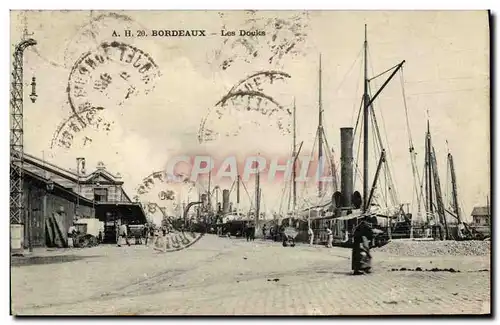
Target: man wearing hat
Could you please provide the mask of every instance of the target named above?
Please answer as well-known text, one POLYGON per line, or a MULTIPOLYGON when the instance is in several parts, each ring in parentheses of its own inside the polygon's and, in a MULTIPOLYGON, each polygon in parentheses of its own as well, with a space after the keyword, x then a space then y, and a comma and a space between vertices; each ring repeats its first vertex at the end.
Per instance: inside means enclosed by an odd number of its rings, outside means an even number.
POLYGON ((353 236, 352 263, 352 269, 354 275, 361 275, 367 273, 371 273, 371 263, 372 257, 370 251, 370 244, 373 238, 372 226, 370 225, 371 216, 367 215, 362 218, 357 226, 354 231, 353 236))

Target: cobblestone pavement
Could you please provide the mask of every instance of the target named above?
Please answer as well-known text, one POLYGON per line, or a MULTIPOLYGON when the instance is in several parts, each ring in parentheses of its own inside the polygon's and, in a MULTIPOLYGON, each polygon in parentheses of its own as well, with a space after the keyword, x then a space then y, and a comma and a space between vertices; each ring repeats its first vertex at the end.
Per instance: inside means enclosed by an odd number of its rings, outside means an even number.
POLYGON ((346 249, 300 246, 283 248, 277 243, 255 241, 250 244, 242 240, 205 236, 198 244, 179 252, 162 254, 144 246, 120 247, 104 246, 67 252, 84 258, 62 263, 15 266, 11 267, 12 295, 12 313, 20 315, 105 315, 278 315, 351 315, 374 314, 490 314, 490 271, 489 256, 428 258, 400 257, 374 252, 374 274, 362 276, 350 276, 350 251, 346 249), (409 269, 453 268, 461 272, 390 271, 402 267, 409 269))

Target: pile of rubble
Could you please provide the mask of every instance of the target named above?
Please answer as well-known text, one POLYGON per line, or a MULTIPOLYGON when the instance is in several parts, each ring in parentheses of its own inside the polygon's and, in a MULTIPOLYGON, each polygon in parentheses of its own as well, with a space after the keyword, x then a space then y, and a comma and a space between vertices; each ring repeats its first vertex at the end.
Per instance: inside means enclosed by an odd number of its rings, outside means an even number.
POLYGON ((405 256, 478 256, 489 255, 491 242, 489 241, 410 241, 401 241, 395 240, 380 248, 376 248, 375 251, 387 253, 392 255, 405 256))

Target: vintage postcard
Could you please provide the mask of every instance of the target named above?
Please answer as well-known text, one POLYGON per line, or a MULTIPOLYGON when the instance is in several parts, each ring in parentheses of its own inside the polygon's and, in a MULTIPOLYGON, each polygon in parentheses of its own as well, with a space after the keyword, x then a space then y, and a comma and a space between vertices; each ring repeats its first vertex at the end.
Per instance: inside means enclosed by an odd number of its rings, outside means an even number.
POLYGON ((10 187, 11 315, 396 315, 463 314, 490 315, 491 292, 490 123, 490 12, 484 11, 11 11, 10 187))

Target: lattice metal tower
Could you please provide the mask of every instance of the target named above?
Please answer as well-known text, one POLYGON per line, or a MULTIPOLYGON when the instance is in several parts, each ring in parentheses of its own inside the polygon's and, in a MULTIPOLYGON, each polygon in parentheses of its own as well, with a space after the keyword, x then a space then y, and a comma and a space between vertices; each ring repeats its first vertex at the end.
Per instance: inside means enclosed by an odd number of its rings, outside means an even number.
MULTIPOLYGON (((11 121, 10 144, 10 211, 10 222, 14 224, 20 224, 24 219, 23 180, 23 155, 24 151, 23 142, 23 53, 26 48, 37 44, 34 39, 30 38, 22 41, 15 47, 12 74, 11 97, 11 121)), ((32 97, 33 102, 35 97, 32 97)), ((31 85, 34 87, 34 83, 31 85)))

